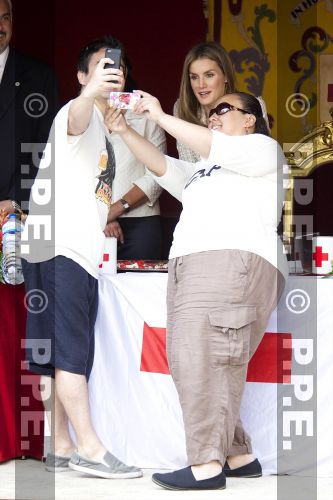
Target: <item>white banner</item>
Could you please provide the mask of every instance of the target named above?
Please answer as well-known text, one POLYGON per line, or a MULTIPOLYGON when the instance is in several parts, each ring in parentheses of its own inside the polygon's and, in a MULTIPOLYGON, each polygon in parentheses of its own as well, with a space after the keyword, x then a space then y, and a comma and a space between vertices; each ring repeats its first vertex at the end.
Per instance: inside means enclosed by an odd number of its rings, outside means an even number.
MULTIPOLYGON (((166 318, 166 289, 167 275, 162 273, 125 273, 101 278, 99 294, 100 302, 95 332, 96 345, 94 366, 89 385, 91 407, 94 424, 101 439, 111 452, 127 463, 146 468, 158 468, 175 469, 187 465, 183 424, 177 393, 167 369, 162 343, 166 318)), ((333 376, 333 280, 318 280, 318 396, 318 476, 333 476, 332 442, 333 402, 331 387, 333 376)), ((264 473, 277 473, 277 380, 273 382, 247 382, 241 409, 241 417, 245 428, 251 435, 255 454, 261 461, 264 473)), ((276 332, 276 314, 272 314, 267 332, 276 332)), ((290 281, 289 286, 281 300, 285 300, 288 290, 296 282, 290 281)), ((304 473, 296 468, 293 473, 304 473)), ((254 369, 254 379, 258 376, 254 369)))

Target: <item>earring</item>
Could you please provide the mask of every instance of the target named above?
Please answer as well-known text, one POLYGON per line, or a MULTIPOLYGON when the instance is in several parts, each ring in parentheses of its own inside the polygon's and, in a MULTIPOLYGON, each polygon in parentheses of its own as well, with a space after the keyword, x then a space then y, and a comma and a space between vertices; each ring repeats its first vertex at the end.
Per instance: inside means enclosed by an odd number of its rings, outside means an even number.
POLYGON ((248 129, 249 128, 245 127, 245 134, 248 135, 248 129))

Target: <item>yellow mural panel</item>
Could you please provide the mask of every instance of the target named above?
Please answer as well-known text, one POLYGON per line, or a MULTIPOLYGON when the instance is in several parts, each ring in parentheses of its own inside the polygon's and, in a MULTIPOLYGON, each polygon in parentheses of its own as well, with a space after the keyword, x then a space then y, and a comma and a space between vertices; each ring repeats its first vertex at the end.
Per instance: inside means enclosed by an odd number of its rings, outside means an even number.
MULTIPOLYGON (((218 0, 221 4, 216 8, 218 1, 209 0, 209 19, 208 26, 212 26, 216 12, 221 11, 221 43, 228 51, 235 66, 239 90, 246 91, 255 95, 262 95, 266 102, 272 125, 272 135, 282 143, 294 143, 319 124, 322 117, 329 119, 329 110, 333 105, 333 75, 332 58, 319 58, 326 54, 333 54, 333 0, 304 0, 300 2, 293 0, 218 0)), ((211 28, 207 36, 211 36, 211 28)))

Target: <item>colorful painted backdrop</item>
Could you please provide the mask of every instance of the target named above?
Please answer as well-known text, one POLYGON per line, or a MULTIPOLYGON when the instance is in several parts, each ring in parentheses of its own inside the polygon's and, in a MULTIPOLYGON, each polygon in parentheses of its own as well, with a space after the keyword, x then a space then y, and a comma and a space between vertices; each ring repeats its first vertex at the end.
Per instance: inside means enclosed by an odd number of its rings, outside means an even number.
POLYGON ((321 122, 330 119, 329 109, 333 107, 333 0, 308 0, 299 2, 292 0, 206 0, 206 6, 208 13, 208 38, 218 40, 228 50, 235 66, 239 89, 257 95, 262 95, 266 102, 271 122, 273 136, 283 143, 294 143, 321 122))

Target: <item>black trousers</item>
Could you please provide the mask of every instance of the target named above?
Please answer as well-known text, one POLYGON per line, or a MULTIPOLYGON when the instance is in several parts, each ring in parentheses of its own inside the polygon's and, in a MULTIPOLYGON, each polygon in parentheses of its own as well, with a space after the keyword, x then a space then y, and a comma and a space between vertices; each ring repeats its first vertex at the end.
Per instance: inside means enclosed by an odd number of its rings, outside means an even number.
POLYGON ((119 218, 118 221, 122 229, 124 236, 124 243, 122 244, 118 241, 117 255, 117 259, 123 260, 126 259, 142 260, 161 259, 162 249, 162 236, 160 216, 137 217, 127 217, 119 218))

